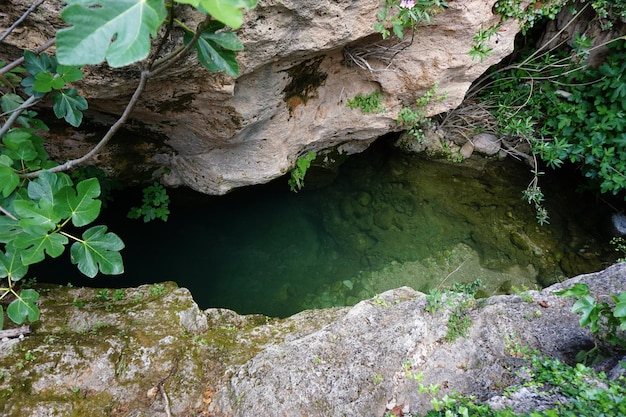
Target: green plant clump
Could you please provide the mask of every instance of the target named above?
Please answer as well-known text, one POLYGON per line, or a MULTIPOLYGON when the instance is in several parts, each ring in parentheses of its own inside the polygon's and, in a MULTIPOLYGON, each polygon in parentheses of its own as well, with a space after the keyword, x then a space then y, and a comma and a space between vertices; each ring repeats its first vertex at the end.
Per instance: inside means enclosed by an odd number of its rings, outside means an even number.
POLYGON ((292 192, 297 192, 303 188, 304 184, 304 178, 308 169, 310 168, 312 162, 316 156, 314 152, 310 151, 307 154, 297 159, 296 167, 291 171, 291 175, 288 183, 292 192))
POLYGON ((571 0, 561 0, 546 2, 538 0, 531 0, 530 4, 524 3, 520 0, 498 0, 494 6, 494 11, 503 17, 503 19, 513 19, 519 21, 522 33, 523 35, 539 21, 546 18, 550 20, 555 20, 556 16, 571 0))
POLYGON ((595 339, 595 345, 591 350, 578 352, 577 360, 591 363, 603 359, 606 353, 615 350, 626 352, 626 338, 623 332, 626 331, 626 291, 607 297, 612 303, 606 301, 598 302, 590 293, 589 287, 585 284, 578 283, 571 287, 554 293, 566 297, 573 297, 577 299, 571 311, 580 315, 579 323, 582 328, 588 327, 595 339))
POLYGON ((451 308, 450 318, 448 320, 448 331, 443 340, 451 343, 461 337, 466 337, 468 331, 471 327, 472 323, 467 311, 470 308, 475 304, 475 296, 482 284, 482 279, 477 279, 469 283, 455 283, 449 289, 441 290, 438 288, 431 289, 426 296, 426 305, 425 310, 431 313, 434 313, 445 308, 446 305, 451 308))
MULTIPOLYGON (((539 224, 548 223, 549 217, 543 205, 544 196, 537 179, 543 174, 539 166, 540 159, 550 168, 555 169, 570 163, 577 165, 589 180, 589 184, 603 193, 619 194, 626 189, 626 60, 626 36, 617 37, 602 43, 593 44, 595 40, 583 33, 575 35, 567 45, 562 43, 555 46, 554 39, 547 41, 544 46, 520 51, 517 59, 509 65, 494 69, 471 87, 468 97, 493 114, 496 134, 507 144, 515 145, 523 140, 532 146, 530 160, 534 177, 522 196, 535 207, 539 224), (608 47, 603 64, 594 67, 586 64, 591 51, 608 47)), ((575 10, 570 23, 582 16, 584 11, 592 8, 599 12, 604 4, 613 16, 622 9, 611 8, 603 1, 584 4, 580 10, 575 10)), ((507 17, 522 18, 513 13, 498 9, 507 17)), ((500 8, 509 3, 517 6, 518 1, 499 1, 500 8)), ((564 7, 565 2, 555 2, 555 6, 564 7)))
POLYGON ((143 216, 143 221, 146 223, 155 219, 159 219, 166 222, 170 213, 169 208, 170 199, 166 189, 159 183, 156 182, 152 185, 144 188, 143 193, 142 207, 135 207, 131 208, 127 216, 132 219, 137 219, 143 216))
POLYGON ((403 127, 421 143, 424 139, 425 134, 423 130, 431 126, 431 122, 427 116, 427 106, 434 101, 436 102, 445 100, 448 97, 446 93, 437 96, 438 85, 436 82, 435 85, 422 96, 417 98, 413 106, 404 106, 399 112, 396 122, 403 127))
POLYGON ((615 195, 626 188, 626 36, 612 44, 606 60, 598 69, 591 67, 564 77, 565 90, 546 86, 544 97, 537 97, 537 105, 543 114, 543 124, 540 130, 540 138, 534 141, 534 148, 549 166, 558 168, 566 161, 581 164, 584 174, 599 186, 601 193, 609 192, 615 195))
POLYGON ((510 408, 500 409, 494 409, 489 404, 481 403, 474 398, 461 395, 446 396, 432 399, 434 409, 425 414, 426 417, 511 417, 515 416, 534 417, 572 417, 589 416, 620 417, 626 415, 626 381, 623 376, 616 380, 609 380, 604 373, 597 373, 592 369, 582 364, 570 366, 558 360, 540 356, 536 354, 526 358, 529 365, 527 369, 529 376, 526 386, 540 395, 549 398, 550 394, 564 397, 566 400, 547 406, 543 411, 533 411, 526 413, 515 413, 510 408))
POLYGON ((385 110, 382 104, 381 95, 381 91, 376 91, 364 96, 360 93, 356 95, 353 99, 347 99, 347 107, 354 109, 360 108, 363 113, 380 113, 385 111, 385 110))
POLYGON ((422 22, 430 23, 433 15, 442 11, 442 9, 448 6, 445 0, 420 0, 416 1, 410 0, 385 0, 383 8, 378 10, 377 15, 377 22, 374 29, 381 34, 384 40, 390 36, 390 32, 388 28, 390 23, 392 31, 399 39, 404 39, 404 30, 408 28, 415 29, 416 25, 422 22))

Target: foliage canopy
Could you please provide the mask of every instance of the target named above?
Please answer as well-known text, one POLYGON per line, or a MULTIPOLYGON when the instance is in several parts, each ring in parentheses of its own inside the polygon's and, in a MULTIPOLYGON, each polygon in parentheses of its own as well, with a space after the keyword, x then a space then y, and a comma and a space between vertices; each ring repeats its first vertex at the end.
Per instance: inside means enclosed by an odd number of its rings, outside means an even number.
MULTIPOLYGON (((122 240, 104 225, 93 225, 101 211, 101 186, 98 178, 84 178, 76 182, 65 172, 87 162, 106 144, 128 117, 150 77, 157 75, 192 51, 196 52, 200 63, 209 70, 239 76, 236 53, 244 47, 232 30, 242 26, 243 12, 256 6, 255 0, 67 0, 66 5, 59 15, 68 26, 57 31, 55 42, 50 41, 36 52, 24 51, 23 59, 10 63, 0 62, 0 105, 1 109, 0 146, 0 280, 7 283, 0 291, 0 299, 11 293, 15 298, 6 310, 9 319, 18 324, 38 319, 37 292, 32 289, 19 289, 18 282, 27 275, 28 267, 49 257, 58 258, 70 243, 70 259, 82 273, 92 278, 99 274, 121 274, 124 270, 121 251, 124 247, 122 240), (112 67, 122 67, 139 62, 137 89, 120 117, 94 148, 82 157, 60 164, 50 159, 39 132, 49 130, 31 107, 48 96, 53 104, 54 114, 74 127, 80 126, 88 103, 71 84, 83 79, 82 65, 101 64, 104 60, 112 67), (175 16, 175 3, 195 8, 203 19, 196 29, 191 29, 175 16), (164 52, 163 45, 170 37, 174 27, 184 31, 184 42, 171 52, 164 52), (54 43, 57 55, 50 55, 42 51, 54 43), (161 36, 160 42, 152 42, 161 36)), ((146 219, 167 218, 167 195, 155 184, 144 198, 144 206, 136 212, 146 219)), ((11 34, 12 27, 0 36, 0 41, 11 34)), ((0 310, 0 329, 4 318, 0 310)), ((25 15, 35 11, 35 4, 25 15)))

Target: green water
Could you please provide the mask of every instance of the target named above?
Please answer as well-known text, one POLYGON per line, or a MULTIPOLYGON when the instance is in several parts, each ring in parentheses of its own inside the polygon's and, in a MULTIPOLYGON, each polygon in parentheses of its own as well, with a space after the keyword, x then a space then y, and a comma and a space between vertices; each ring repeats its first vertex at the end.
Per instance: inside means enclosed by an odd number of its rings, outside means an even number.
POLYGON ((173 190, 170 221, 145 224, 123 219, 121 215, 132 203, 127 195, 119 196, 108 214, 107 224, 126 241, 127 248, 123 252, 127 272, 121 277, 80 280, 56 262, 39 273, 40 283, 55 270, 54 281, 84 285, 118 287, 171 280, 190 289, 201 308, 226 307, 241 313, 261 313, 272 316, 286 316, 305 309, 351 304, 391 288, 407 285, 419 290, 482 278, 484 295, 543 286, 577 274, 602 269, 614 256, 601 227, 609 212, 608 206, 596 202, 592 195, 577 194, 574 177, 544 178, 542 182, 552 223, 538 227, 532 208, 520 198, 531 177, 526 166, 509 160, 472 165, 438 162, 400 153, 381 144, 362 154, 351 157, 335 174, 310 172, 300 193, 290 193, 285 178, 271 184, 239 190, 223 197, 210 197, 183 190, 173 190))

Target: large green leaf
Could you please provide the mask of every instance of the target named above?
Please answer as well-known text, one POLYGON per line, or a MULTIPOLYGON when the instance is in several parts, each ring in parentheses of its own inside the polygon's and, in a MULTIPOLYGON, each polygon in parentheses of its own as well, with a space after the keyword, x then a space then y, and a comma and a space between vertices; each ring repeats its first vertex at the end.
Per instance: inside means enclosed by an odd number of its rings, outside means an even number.
POLYGON ((64 65, 76 65, 97 64, 106 59, 111 67, 122 67, 143 59, 148 56, 151 47, 150 36, 156 36, 158 30, 167 15, 163 0, 65 0, 68 5, 62 12, 60 17, 71 26, 57 31, 57 60, 64 65))
POLYGON ((65 187, 73 185, 71 179, 66 173, 52 173, 45 171, 38 176, 36 180, 30 182, 28 186, 28 195, 31 199, 36 200, 44 199, 54 204, 55 202, 55 194, 65 187))
POLYGON ((42 236, 55 229, 57 224, 64 216, 60 216, 55 212, 54 205, 50 200, 43 199, 38 201, 28 200, 16 200, 13 204, 14 212, 20 219, 18 223, 24 230, 25 234, 24 239, 29 235, 42 236))
POLYGON ((64 118, 66 122, 75 127, 79 127, 82 122, 83 115, 82 110, 86 110, 88 106, 86 99, 78 94, 78 90, 71 88, 55 92, 52 97, 54 104, 53 108, 56 118, 64 118))
POLYGON ((0 243, 7 243, 13 241, 19 234, 23 233, 23 229, 18 225, 18 221, 10 218, 9 216, 0 215, 0 243))
POLYGON ((38 321, 40 315, 40 311, 35 303, 40 295, 35 290, 31 289, 27 289, 20 292, 18 298, 11 302, 7 308, 7 315, 11 320, 17 324, 23 324, 27 317, 30 322, 38 321))
POLYGON ((73 243, 71 247, 71 260, 73 264, 77 264, 80 271, 87 276, 91 278, 95 277, 99 271, 104 274, 113 275, 117 275, 124 272, 122 257, 119 251, 124 248, 124 244, 120 238, 115 234, 111 232, 107 232, 107 226, 94 226, 83 233, 83 240, 73 243))
POLYGON ((71 216, 72 222, 76 227, 84 226, 92 222, 98 217, 101 207, 101 201, 96 199, 100 194, 101 191, 98 179, 94 178, 81 181, 76 187, 76 191, 71 187, 66 187, 61 190, 58 195, 58 209, 60 214, 69 213, 68 215, 71 216))
POLYGON ((55 72, 57 64, 55 57, 51 57, 44 53, 39 55, 29 50, 24 50, 24 67, 28 73, 34 76, 40 72, 55 72))
POLYGON ((23 264, 19 255, 17 252, 7 251, 6 254, 0 251, 0 278, 7 278, 13 281, 16 281, 24 277, 28 270, 28 267, 23 264))
MULTIPOLYGON (((2 140, 7 149, 3 151, 4 156, 8 157, 14 161, 23 161, 15 165, 21 169, 25 163, 28 163, 34 160, 38 157, 40 152, 39 137, 35 135, 33 129, 23 128, 13 128, 3 136, 2 140)), ((8 162, 5 158, 4 162, 0 162, 0 165, 9 166, 6 162, 8 162)))
POLYGON ((564 290, 555 291, 554 294, 566 297, 574 296, 575 297, 581 297, 589 294, 589 287, 585 284, 581 283, 577 283, 570 288, 562 289, 564 290))
MULTIPOLYGON (((229 75, 235 77, 239 76, 239 68, 235 51, 243 49, 243 45, 234 33, 230 32, 211 33, 205 31, 200 36, 197 42, 194 46, 197 51, 197 56, 200 63, 206 68, 211 71, 216 72, 224 71, 229 75)), ((184 38, 186 43, 190 42, 193 35, 191 33, 187 33, 184 38)))
POLYGON ((3 112, 10 112, 16 109, 25 102, 18 94, 8 93, 3 95, 0 99, 0 106, 3 112))
POLYGON ((584 327, 590 325, 592 331, 597 327, 597 323, 599 318, 599 313, 598 306, 595 299, 589 295, 585 295, 578 300, 572 307, 572 312, 580 314, 580 318, 579 321, 580 327, 584 327))
POLYGON ((81 70, 78 66, 70 66, 58 64, 56 70, 56 72, 59 77, 63 79, 64 83, 69 83, 83 79, 83 74, 81 70))
POLYGON ((45 93, 52 91, 54 89, 61 89, 64 87, 65 83, 63 79, 50 72, 40 72, 35 75, 35 82, 33 83, 33 87, 36 92, 45 93))
POLYGON ((8 149, 17 150, 24 142, 28 142, 30 137, 32 136, 32 132, 28 129, 19 128, 15 128, 10 130, 2 137, 2 141, 8 149))
POLYGON ((15 189, 19 183, 19 177, 12 168, 7 166, 2 166, 0 163, 0 191, 3 197, 8 197, 15 189))
POLYGON ((257 3, 257 0, 174 0, 178 3, 189 4, 203 11, 208 13, 214 18, 235 29, 239 28, 243 22, 243 13, 241 9, 251 9, 255 7, 257 3))
POLYGON ((24 265, 31 265, 43 261, 45 257, 45 253, 54 258, 60 256, 63 252, 68 241, 67 237, 59 233, 43 234, 32 234, 22 233, 14 241, 14 246, 20 250, 21 258, 24 265))
POLYGON ((45 93, 55 90, 61 90, 68 83, 82 79, 83 75, 81 70, 76 66, 57 65, 55 71, 40 71, 34 75, 34 82, 32 86, 36 92, 45 93))
POLYGON ((617 318, 620 322, 620 327, 622 330, 626 330, 626 292, 622 292, 617 296, 613 296, 615 303, 613 314, 613 316, 617 318))
POLYGON ((35 88, 36 76, 41 73, 54 73, 56 70, 57 62, 55 57, 51 57, 44 53, 38 55, 31 51, 26 50, 24 53, 24 58, 25 60, 24 67, 30 75, 22 80, 21 84, 25 89, 26 94, 33 95, 40 97, 44 95, 44 93, 39 91, 35 88))

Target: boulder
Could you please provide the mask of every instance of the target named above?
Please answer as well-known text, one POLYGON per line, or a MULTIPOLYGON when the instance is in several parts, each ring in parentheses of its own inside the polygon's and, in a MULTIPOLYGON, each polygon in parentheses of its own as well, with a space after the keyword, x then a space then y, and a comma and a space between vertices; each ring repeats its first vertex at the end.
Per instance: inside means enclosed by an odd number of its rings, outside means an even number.
POLYGON ((473 150, 479 153, 490 156, 499 153, 501 149, 501 144, 500 139, 496 136, 492 134, 488 133, 479 133, 472 138, 473 150))
POLYGON ((580 276, 543 290, 479 300, 460 300, 470 325, 464 333, 449 323, 458 300, 432 312, 426 311, 429 301, 425 295, 405 286, 347 307, 305 311, 285 319, 274 319, 258 315, 242 316, 225 309, 198 310, 189 292, 170 283, 150 285, 120 291, 57 287, 41 288, 41 321, 31 325, 32 333, 25 338, 0 341, 0 414, 10 416, 146 416, 155 417, 203 415, 214 416, 320 416, 339 415, 382 416, 386 410, 400 406, 407 412, 422 414, 430 407, 430 396, 419 392, 418 374, 425 385, 440 384, 440 396, 458 391, 503 405, 531 409, 528 394, 502 398, 506 388, 524 381, 518 372, 526 362, 520 358, 520 348, 527 347, 569 363, 579 350, 594 345, 588 330, 579 328, 578 317, 570 311, 574 300, 554 296, 553 291, 581 282, 588 284, 594 296, 621 292, 626 286, 626 264, 618 264, 598 273, 580 276))
POLYGON ((475 148, 473 144, 472 143, 468 141, 461 146, 460 153, 463 157, 465 159, 470 158, 475 148))
MULTIPOLYGON (((375 138, 402 128, 395 121, 402 106, 410 106, 437 83, 438 94, 446 94, 446 100, 432 102, 426 109, 429 116, 458 107, 471 83, 489 67, 511 53, 518 26, 512 19, 502 22, 498 38, 488 42, 493 52, 482 61, 473 60, 468 53, 478 30, 500 22, 500 17, 491 11, 495 1, 471 0, 449 2, 447 8, 433 16, 432 23, 418 25, 414 38, 408 33, 402 43, 395 36, 383 41, 374 28, 380 1, 260 0, 256 8, 245 14, 245 21, 238 33, 246 48, 239 56, 241 70, 238 78, 206 72, 192 58, 150 81, 124 132, 100 154, 96 162, 130 180, 147 179, 156 172, 164 173, 163 181, 171 186, 184 185, 208 194, 223 194, 236 187, 267 182, 284 174, 294 166, 297 158, 310 150, 322 155, 326 151, 351 154, 364 150, 375 138), (366 114, 346 106, 346 100, 375 91, 382 91, 383 112, 366 114)), ((135 66, 117 70, 101 67, 87 67, 85 79, 77 85, 89 101, 87 120, 107 127, 121 113, 137 83, 139 72, 135 66)), ((0 57, 13 58, 21 55, 21 49, 37 47, 53 35, 53 29, 62 26, 58 14, 63 2, 52 0, 42 4, 17 32, 0 44, 0 57)), ((80 155, 100 136, 92 127, 87 131, 62 130, 52 135, 51 154, 61 161, 80 155)), ((9 0, 0 17, 0 31, 9 26, 30 4, 30 0, 9 0)), ((197 17, 181 15, 192 23, 197 17)))

